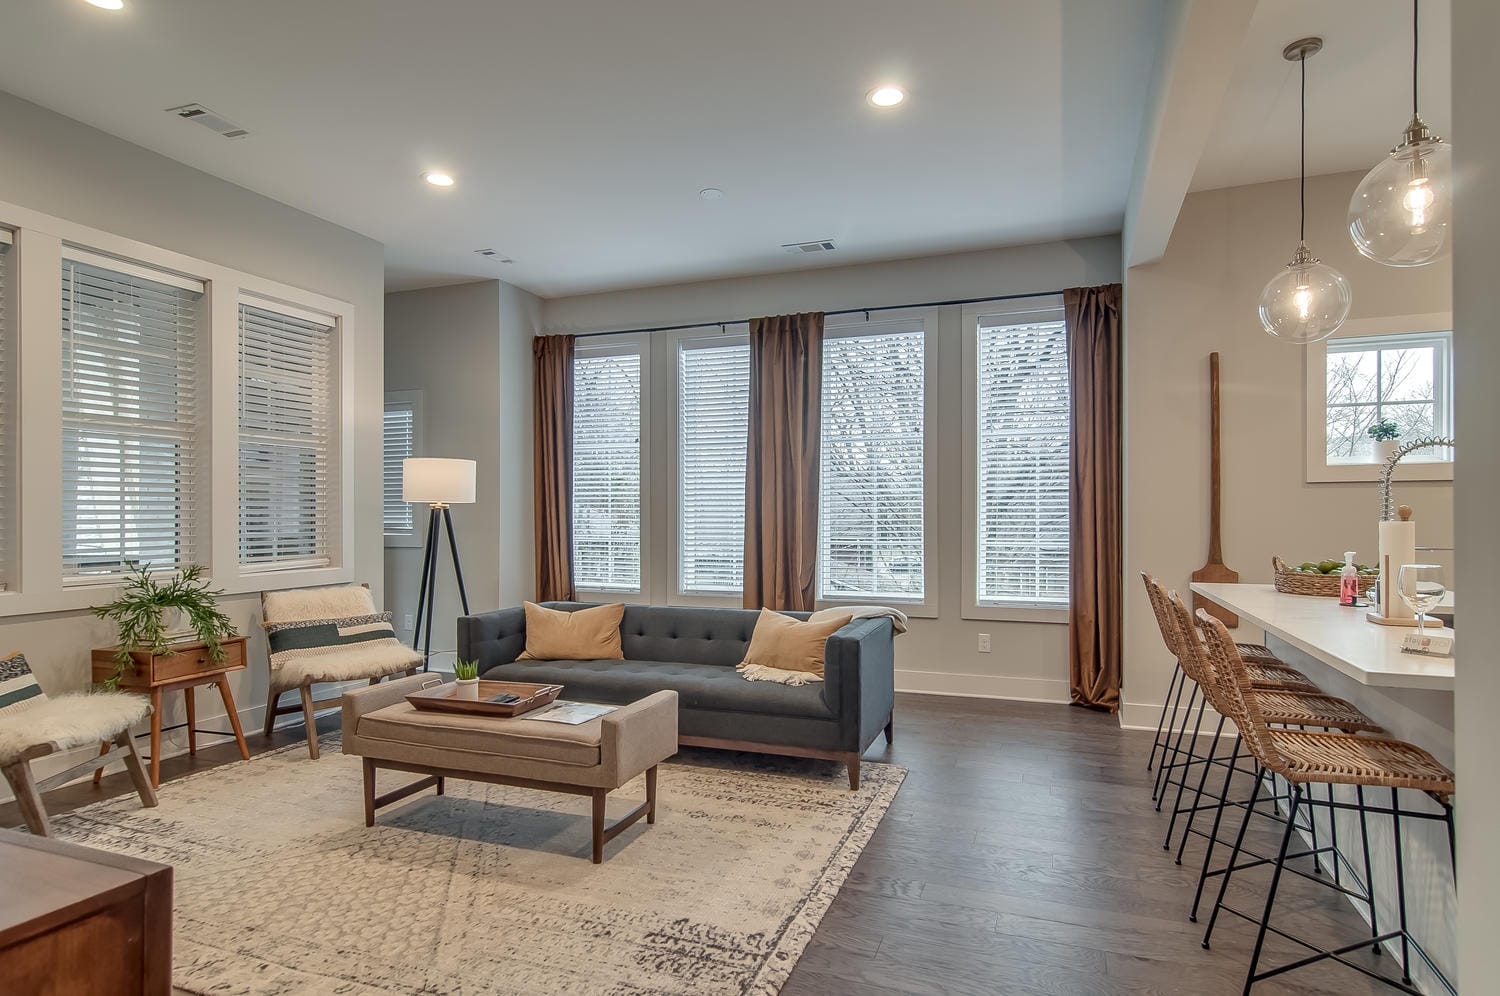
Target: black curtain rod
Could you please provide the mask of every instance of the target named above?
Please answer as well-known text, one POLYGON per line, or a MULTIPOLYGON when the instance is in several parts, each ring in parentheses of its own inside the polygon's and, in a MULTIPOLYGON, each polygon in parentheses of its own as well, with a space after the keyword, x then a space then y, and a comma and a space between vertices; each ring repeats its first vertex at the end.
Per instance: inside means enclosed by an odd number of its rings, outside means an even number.
MULTIPOLYGON (((1061 290, 981 297, 864 308, 852 308, 824 312, 829 316, 895 311, 1024 299, 1028 298, 1061 295, 1061 290)), ((678 325, 583 333, 576 333, 574 338, 582 338, 677 331, 718 326, 721 330, 729 324, 747 324, 751 318, 725 321, 700 322, 678 325)))

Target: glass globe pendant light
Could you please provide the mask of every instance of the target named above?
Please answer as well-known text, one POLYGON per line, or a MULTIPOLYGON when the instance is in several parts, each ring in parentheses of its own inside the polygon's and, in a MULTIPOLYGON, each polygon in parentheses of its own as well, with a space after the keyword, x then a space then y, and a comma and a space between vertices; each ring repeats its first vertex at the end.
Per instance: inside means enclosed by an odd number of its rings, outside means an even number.
POLYGON ((1291 260, 1282 271, 1265 286, 1259 298, 1259 318, 1266 332, 1286 341, 1302 344, 1320 341, 1332 335, 1347 318, 1352 302, 1351 288, 1344 276, 1312 255, 1305 240, 1306 59, 1322 49, 1322 39, 1303 38, 1290 44, 1282 51, 1285 59, 1299 63, 1301 74, 1301 147, 1299 173, 1299 244, 1291 260))
POLYGON ((1450 248, 1452 198, 1451 177, 1451 146, 1430 131, 1418 112, 1418 2, 1413 0, 1412 51, 1412 117, 1400 144, 1365 176, 1351 198, 1348 216, 1349 233, 1356 249, 1364 256, 1382 264, 1400 267, 1422 266, 1446 255, 1450 248))

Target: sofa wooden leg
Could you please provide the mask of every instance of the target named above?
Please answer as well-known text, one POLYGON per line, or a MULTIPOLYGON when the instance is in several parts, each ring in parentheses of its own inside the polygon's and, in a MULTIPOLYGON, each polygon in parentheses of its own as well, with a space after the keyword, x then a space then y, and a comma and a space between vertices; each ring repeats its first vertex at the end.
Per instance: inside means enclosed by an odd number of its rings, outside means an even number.
POLYGON ((50 836, 50 825, 28 761, 20 760, 4 766, 0 769, 11 788, 26 825, 32 834, 43 837, 50 836))
POLYGON ((652 825, 656 823, 657 803, 657 786, 658 766, 654 765, 646 770, 646 774, 647 823, 652 825))
POLYGON ((607 790, 597 788, 592 791, 592 811, 591 815, 592 829, 592 863, 597 864, 602 863, 603 855, 607 790))
POLYGON ((893 744, 893 732, 894 718, 892 713, 884 729, 884 735, 888 745, 893 744))
POLYGON ((860 754, 850 754, 847 763, 849 784, 851 791, 858 791, 860 782, 860 754))
POLYGON ((278 713, 278 705, 281 693, 273 690, 269 692, 265 718, 263 726, 263 734, 266 738, 271 736, 278 713))
POLYGON ((308 746, 310 757, 316 761, 320 757, 318 741, 318 735, 315 723, 315 714, 312 691, 310 685, 303 685, 299 688, 306 729, 308 746))

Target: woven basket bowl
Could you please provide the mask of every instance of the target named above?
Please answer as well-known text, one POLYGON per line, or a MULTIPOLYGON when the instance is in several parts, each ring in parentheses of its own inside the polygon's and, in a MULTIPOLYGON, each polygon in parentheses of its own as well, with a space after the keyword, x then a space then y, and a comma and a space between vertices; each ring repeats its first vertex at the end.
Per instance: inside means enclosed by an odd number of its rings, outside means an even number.
MULTIPOLYGON (((1306 574, 1297 572, 1283 561, 1279 556, 1273 556, 1274 586, 1276 591, 1290 594, 1327 597, 1338 597, 1340 593, 1341 575, 1306 574)), ((1379 579, 1378 575, 1359 575, 1358 580, 1358 589, 1361 596, 1365 596, 1379 579)))

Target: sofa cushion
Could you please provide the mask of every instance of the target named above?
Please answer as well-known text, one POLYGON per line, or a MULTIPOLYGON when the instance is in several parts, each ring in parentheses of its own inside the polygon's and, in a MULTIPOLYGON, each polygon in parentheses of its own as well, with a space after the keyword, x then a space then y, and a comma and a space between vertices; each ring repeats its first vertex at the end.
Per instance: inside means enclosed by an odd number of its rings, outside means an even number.
POLYGON ((592 766, 600 764, 601 719, 578 725, 474 716, 417 710, 406 701, 360 716, 357 731, 359 737, 481 754, 546 761, 579 766, 592 766))
POLYGON ((732 667, 665 661, 543 661, 519 660, 489 669, 483 676, 490 679, 562 684, 564 699, 618 704, 632 702, 662 688, 678 691, 680 707, 685 710, 709 710, 828 719, 835 718, 822 693, 822 685, 789 686, 768 682, 750 682, 739 676, 732 667))

